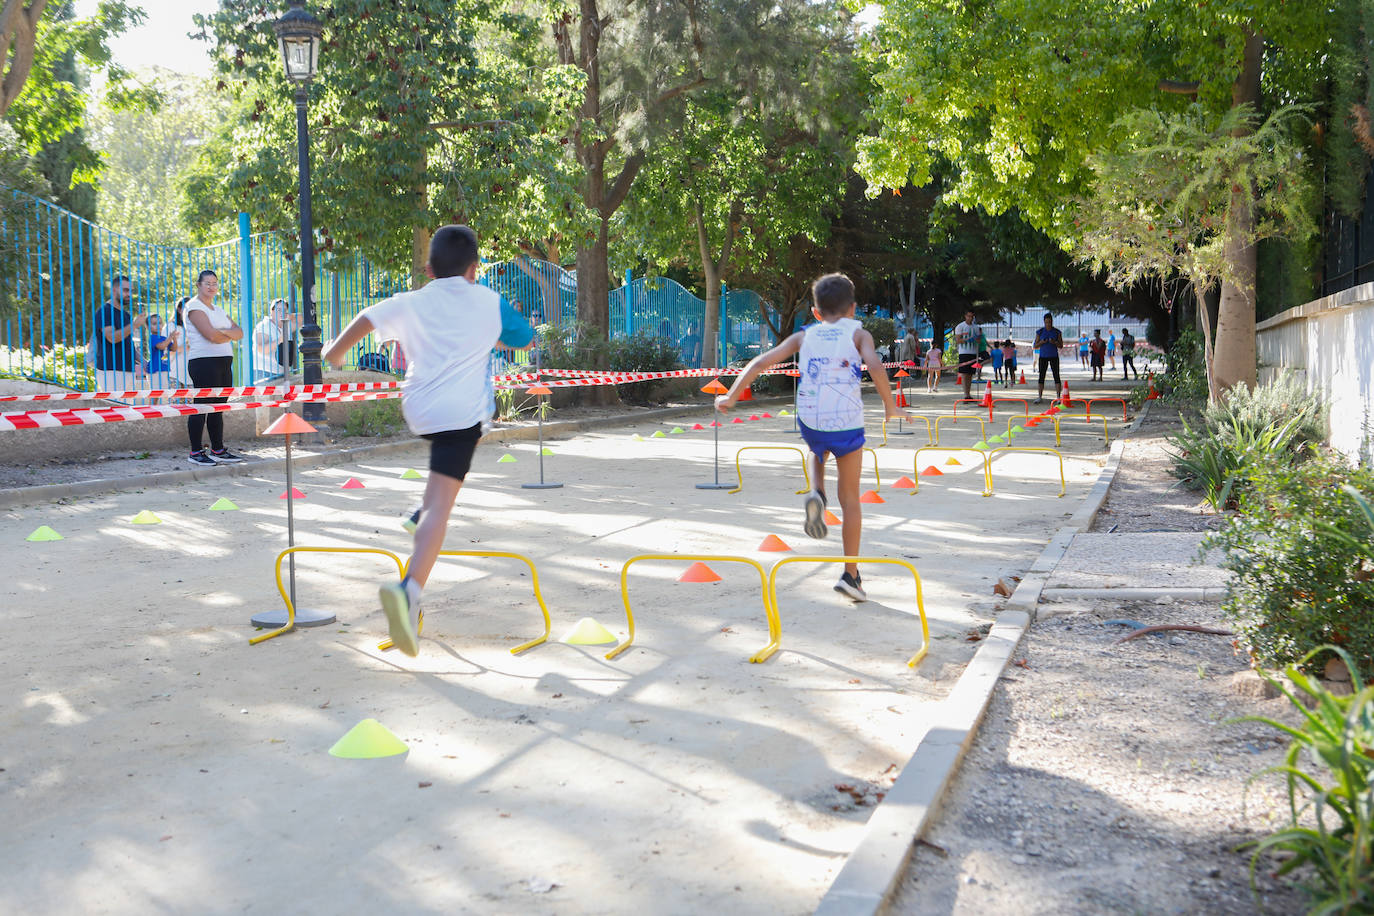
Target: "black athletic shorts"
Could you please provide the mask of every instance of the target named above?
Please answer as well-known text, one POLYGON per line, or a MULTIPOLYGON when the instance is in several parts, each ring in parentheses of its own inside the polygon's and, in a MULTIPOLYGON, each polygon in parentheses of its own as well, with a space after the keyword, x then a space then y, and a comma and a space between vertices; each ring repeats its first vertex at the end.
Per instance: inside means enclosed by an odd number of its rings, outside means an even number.
POLYGON ((1060 360, 1058 356, 1052 357, 1044 357, 1042 356, 1038 358, 1038 367, 1039 383, 1043 385, 1046 375, 1047 369, 1052 370, 1054 381, 1057 387, 1060 383, 1060 360))
POLYGON ((978 354, 970 353, 960 353, 958 356, 957 374, 962 375, 974 375, 976 372, 975 364, 980 362, 978 354))
POLYGON ((482 435, 481 424, 479 423, 465 429, 446 431, 422 435, 431 445, 429 470, 462 481, 470 469, 472 458, 477 444, 482 435))

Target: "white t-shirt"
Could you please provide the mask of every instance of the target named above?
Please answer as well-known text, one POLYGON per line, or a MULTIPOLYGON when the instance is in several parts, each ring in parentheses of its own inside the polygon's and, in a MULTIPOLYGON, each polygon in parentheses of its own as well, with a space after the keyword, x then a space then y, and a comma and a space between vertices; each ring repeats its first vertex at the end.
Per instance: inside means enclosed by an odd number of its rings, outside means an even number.
POLYGON ((165 335, 170 344, 165 353, 168 366, 166 373, 170 380, 189 384, 189 376, 186 365, 187 357, 185 346, 185 329, 169 320, 164 326, 165 335), (172 349, 170 345, 171 341, 175 341, 176 349, 172 349))
POLYGON ((500 294, 460 277, 434 279, 420 289, 399 294, 365 309, 359 314, 368 318, 380 343, 395 339, 404 348, 408 362, 403 384, 402 411, 412 432, 418 435, 467 429, 490 417, 491 403, 490 353, 503 332, 500 294))
POLYGON ((981 335, 981 327, 975 323, 962 322, 955 328, 955 336, 958 354, 977 354, 981 335))
POLYGON ((253 334, 254 372, 259 377, 270 377, 283 375, 287 372, 278 359, 279 345, 282 340, 281 322, 273 320, 270 313, 255 325, 253 334))
POLYGON ((799 419, 814 431, 838 431, 863 428, 863 412, 860 384, 862 372, 862 358, 852 338, 863 325, 856 319, 841 318, 831 322, 822 321, 806 327, 798 358, 798 365, 801 373, 798 385, 796 406, 799 419))
POLYGON ((191 319, 191 314, 197 310, 205 313, 213 329, 222 330, 232 327, 233 323, 225 311, 215 305, 206 306, 200 299, 193 298, 184 306, 183 313, 184 342, 187 350, 187 359, 222 356, 233 356, 233 342, 212 343, 197 330, 191 319))

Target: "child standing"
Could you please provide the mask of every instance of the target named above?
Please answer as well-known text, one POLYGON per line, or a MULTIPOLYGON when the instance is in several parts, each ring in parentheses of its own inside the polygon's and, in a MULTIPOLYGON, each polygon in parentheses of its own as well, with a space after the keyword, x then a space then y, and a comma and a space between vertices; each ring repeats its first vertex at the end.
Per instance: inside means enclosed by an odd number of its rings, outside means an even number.
POLYGON ((498 344, 513 349, 527 349, 533 344, 533 329, 498 293, 475 283, 479 260, 477 235, 467 226, 447 225, 436 231, 431 240, 425 274, 433 279, 422 288, 396 295, 361 311, 322 356, 331 366, 342 367, 354 345, 374 331, 381 340, 399 340, 409 359, 402 395, 402 410, 411 431, 430 442, 429 474, 406 576, 400 582, 383 585, 378 592, 393 643, 408 656, 417 656, 420 595, 441 549, 450 515, 482 433, 482 422, 491 415, 490 352, 498 344))
MULTIPOLYGON (((856 556, 860 548, 862 521, 859 487, 864 441, 861 387, 862 366, 866 363, 884 405, 886 419, 911 419, 895 405, 886 373, 881 368, 872 337, 854 317, 855 307, 854 285, 847 277, 839 273, 822 276, 813 285, 813 313, 819 321, 790 336, 777 346, 753 359, 733 384, 729 392, 716 399, 717 408, 724 413, 734 406, 739 395, 764 369, 797 353, 800 372, 796 410, 802 437, 810 448, 814 487, 805 498, 805 533, 812 538, 824 538, 828 532, 825 522, 824 467, 827 454, 834 453, 838 476, 838 494, 843 513, 842 539, 845 556, 856 556)), ((857 601, 866 601, 857 564, 847 563, 835 590, 857 601)))
POLYGON ((938 393, 942 364, 942 349, 933 346, 927 353, 924 362, 927 375, 927 389, 930 394, 938 393))
POLYGON ((1017 366, 1016 349, 1012 340, 1008 338, 1002 342, 1001 347, 1005 377, 1005 387, 1011 388, 1015 383, 1015 375, 1017 366))
POLYGON ((991 352, 991 359, 994 372, 994 381, 1000 384, 1003 380, 1003 371, 1004 357, 1001 340, 993 344, 991 352))

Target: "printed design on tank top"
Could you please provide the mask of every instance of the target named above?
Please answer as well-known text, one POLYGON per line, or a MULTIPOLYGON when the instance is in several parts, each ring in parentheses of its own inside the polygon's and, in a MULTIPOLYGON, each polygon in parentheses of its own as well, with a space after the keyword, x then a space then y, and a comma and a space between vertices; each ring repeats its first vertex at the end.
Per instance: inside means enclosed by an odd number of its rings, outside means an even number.
POLYGON ((814 325, 808 330, 802 346, 803 382, 799 385, 797 406, 800 419, 810 428, 820 430, 843 430, 860 428, 863 424, 863 410, 860 383, 862 375, 862 359, 853 343, 853 334, 860 324, 852 319, 842 319, 831 324, 814 325))

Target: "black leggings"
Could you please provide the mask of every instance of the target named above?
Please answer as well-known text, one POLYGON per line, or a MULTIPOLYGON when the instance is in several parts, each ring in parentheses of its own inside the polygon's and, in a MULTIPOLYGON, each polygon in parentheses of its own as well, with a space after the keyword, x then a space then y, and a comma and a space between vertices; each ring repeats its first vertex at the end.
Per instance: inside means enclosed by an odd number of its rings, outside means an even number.
MULTIPOLYGON (((231 387, 233 383, 232 370, 232 356, 218 356, 188 359, 187 368, 192 387, 199 388, 231 387)), ((223 417, 220 412, 187 416, 187 429, 192 451, 201 451, 203 447, 203 432, 208 430, 212 449, 218 451, 224 449, 223 434, 223 417)), ((228 397, 195 398, 195 404, 215 404, 228 402, 228 397)))
POLYGON ((1123 379, 1127 377, 1126 373, 1127 367, 1138 379, 1138 373, 1135 368, 1134 363, 1134 358, 1133 353, 1130 354, 1124 353, 1121 356, 1121 361, 1123 372, 1123 379))
POLYGON ((1038 374, 1040 387, 1043 388, 1045 382, 1047 369, 1052 371, 1056 389, 1061 385, 1060 373, 1059 357, 1042 357, 1038 358, 1038 374))

